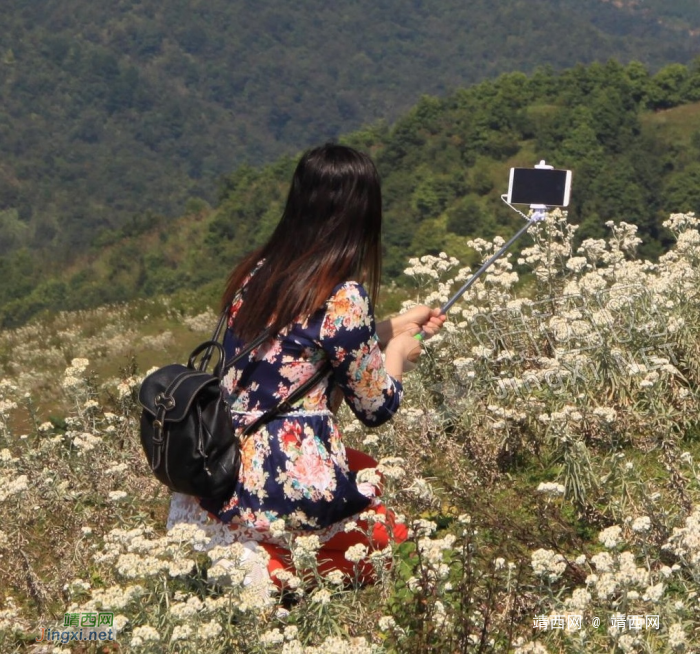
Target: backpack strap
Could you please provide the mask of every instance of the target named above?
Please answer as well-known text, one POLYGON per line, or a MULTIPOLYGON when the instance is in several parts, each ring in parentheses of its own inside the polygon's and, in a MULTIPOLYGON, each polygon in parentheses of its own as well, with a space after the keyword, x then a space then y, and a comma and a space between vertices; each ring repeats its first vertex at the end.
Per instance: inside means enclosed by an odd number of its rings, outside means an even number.
MULTIPOLYGON (((202 344, 191 354, 189 366, 194 368, 194 361, 197 355, 206 349, 206 351, 199 364, 198 370, 205 371, 215 350, 219 351, 220 359, 213 373, 220 377, 223 369, 224 356, 222 342, 220 339, 228 317, 228 308, 222 312, 212 336, 211 340, 202 344)), ((226 364, 229 365, 239 360, 264 342, 270 336, 271 332, 269 328, 252 341, 226 364)))
POLYGON ((265 413, 250 424, 245 427, 241 434, 241 438, 244 438, 264 425, 274 419, 277 415, 291 411, 294 403, 304 396, 332 370, 331 364, 328 360, 316 373, 301 385, 284 400, 275 407, 265 413))

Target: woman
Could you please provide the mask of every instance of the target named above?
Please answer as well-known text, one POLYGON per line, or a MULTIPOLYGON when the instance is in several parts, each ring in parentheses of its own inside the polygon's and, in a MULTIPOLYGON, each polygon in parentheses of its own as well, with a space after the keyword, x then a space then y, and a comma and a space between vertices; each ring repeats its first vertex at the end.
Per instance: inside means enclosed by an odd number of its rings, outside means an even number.
MULTIPOLYGON (((224 340, 227 362, 268 328, 271 336, 260 346, 225 370, 224 385, 229 397, 234 425, 242 429, 289 396, 292 392, 322 368, 329 372, 290 410, 249 435, 243 443, 241 473, 233 496, 224 502, 200 501, 203 508, 237 533, 237 540, 260 542, 272 556, 271 570, 278 566, 286 540, 277 534, 281 519, 288 533, 317 535, 323 546, 320 557, 328 567, 349 567, 343 555, 349 545, 364 541, 370 547, 385 547, 390 537, 385 528, 376 524, 369 540, 358 530, 345 535, 344 526, 368 508, 383 513, 375 487, 357 482, 355 468, 373 466, 371 458, 356 453, 350 463, 333 415, 343 397, 359 420, 369 426, 378 426, 390 419, 399 407, 402 395, 401 375, 413 365, 422 350, 414 336, 422 330, 428 337, 439 331, 446 317, 421 305, 389 321, 375 324, 372 308, 377 296, 381 270, 381 195, 378 174, 370 158, 346 146, 327 145, 305 152, 295 171, 283 216, 268 242, 232 270, 222 304, 229 309, 228 327, 224 340)), ((405 528, 388 519, 396 541, 405 538, 405 528)))

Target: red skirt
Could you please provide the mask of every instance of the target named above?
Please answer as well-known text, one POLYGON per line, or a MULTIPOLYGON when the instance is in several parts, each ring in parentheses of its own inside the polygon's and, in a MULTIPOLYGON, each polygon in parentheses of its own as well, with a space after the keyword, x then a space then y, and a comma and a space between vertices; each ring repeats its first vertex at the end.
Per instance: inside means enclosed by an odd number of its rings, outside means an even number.
MULTIPOLYGON (((408 535, 406 526, 395 521, 394 514, 383 506, 373 507, 375 513, 384 517, 383 522, 373 520, 371 525, 365 520, 357 520, 358 529, 348 533, 342 532, 337 534, 324 543, 317 556, 319 573, 324 574, 336 569, 353 578, 356 573, 362 583, 370 583, 374 581, 374 570, 368 557, 356 564, 345 558, 345 553, 351 546, 359 544, 365 545, 369 552, 385 549, 390 543, 400 543, 405 541, 408 535)), ((279 583, 274 572, 278 570, 286 570, 295 573, 289 550, 266 543, 260 543, 270 556, 268 570, 274 582, 279 583)), ((351 448, 346 448, 347 458, 350 470, 357 471, 378 466, 373 458, 366 454, 351 448)))

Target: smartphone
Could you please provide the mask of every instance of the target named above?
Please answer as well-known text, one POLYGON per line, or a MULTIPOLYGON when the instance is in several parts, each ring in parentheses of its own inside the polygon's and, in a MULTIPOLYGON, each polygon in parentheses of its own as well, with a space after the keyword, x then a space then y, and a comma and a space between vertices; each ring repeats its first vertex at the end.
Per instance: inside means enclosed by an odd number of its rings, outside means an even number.
POLYGON ((572 170, 541 168, 511 168, 507 200, 508 204, 518 204, 541 205, 555 207, 565 207, 569 204, 572 170))

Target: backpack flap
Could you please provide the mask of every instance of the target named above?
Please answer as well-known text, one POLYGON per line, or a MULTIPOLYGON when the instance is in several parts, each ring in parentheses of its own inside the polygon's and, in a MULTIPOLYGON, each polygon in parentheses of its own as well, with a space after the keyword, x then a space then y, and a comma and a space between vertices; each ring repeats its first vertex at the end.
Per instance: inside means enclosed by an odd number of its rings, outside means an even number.
POLYGON ((192 407, 193 403, 205 387, 210 386, 218 388, 221 379, 206 372, 196 371, 180 364, 172 364, 154 372, 143 381, 139 394, 139 402, 145 410, 154 417, 161 415, 163 421, 172 422, 178 422, 184 419, 192 407))

